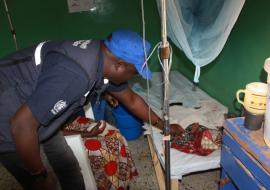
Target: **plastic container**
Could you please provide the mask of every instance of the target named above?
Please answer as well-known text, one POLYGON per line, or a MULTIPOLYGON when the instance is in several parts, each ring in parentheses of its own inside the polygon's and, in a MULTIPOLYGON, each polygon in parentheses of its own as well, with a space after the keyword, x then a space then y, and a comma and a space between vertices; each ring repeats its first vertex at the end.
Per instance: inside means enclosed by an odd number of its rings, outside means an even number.
POLYGON ((97 103, 95 100, 91 102, 93 114, 94 114, 94 119, 97 121, 102 120, 106 120, 105 115, 107 103, 105 99, 102 99, 97 103))
POLYGON ((248 111, 244 108, 244 117, 245 115, 244 123, 244 127, 250 130, 258 130, 262 127, 264 120, 264 114, 254 114, 248 111))
POLYGON ((142 121, 137 118, 129 112, 126 108, 121 105, 120 105, 113 109, 113 114, 115 121, 116 126, 120 131, 122 135, 127 139, 125 140, 134 140, 141 136, 142 132, 142 125, 143 125, 142 121))
POLYGON ((264 140, 268 147, 270 147, 270 92, 269 94, 270 90, 270 58, 267 58, 265 61, 264 68, 268 75, 267 77, 268 91, 268 95, 266 105, 265 119, 264 128, 264 140))

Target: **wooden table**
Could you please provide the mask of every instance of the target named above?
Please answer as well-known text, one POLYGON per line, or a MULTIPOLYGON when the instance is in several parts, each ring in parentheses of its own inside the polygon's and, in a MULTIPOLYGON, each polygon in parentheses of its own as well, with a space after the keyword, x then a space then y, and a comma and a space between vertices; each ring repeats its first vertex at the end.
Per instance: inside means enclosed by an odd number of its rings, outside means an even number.
POLYGON ((251 131, 247 129, 243 126, 244 120, 243 116, 238 118, 236 118, 225 120, 224 125, 223 142, 221 154, 221 166, 222 168, 221 181, 223 185, 220 185, 220 190, 229 190, 240 189, 247 190, 266 189, 270 189, 270 148, 265 144, 263 136, 263 128, 255 131, 251 131))

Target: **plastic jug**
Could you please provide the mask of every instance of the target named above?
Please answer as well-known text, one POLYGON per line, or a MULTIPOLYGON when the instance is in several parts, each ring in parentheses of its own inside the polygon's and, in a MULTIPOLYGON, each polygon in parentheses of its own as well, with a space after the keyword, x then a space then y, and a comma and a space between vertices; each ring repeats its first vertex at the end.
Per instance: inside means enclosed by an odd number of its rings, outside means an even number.
POLYGON ((266 103, 265 122, 264 123, 264 140, 268 147, 270 147, 270 92, 269 94, 270 90, 270 57, 265 60, 264 68, 268 75, 267 78, 268 89, 268 93, 266 103))

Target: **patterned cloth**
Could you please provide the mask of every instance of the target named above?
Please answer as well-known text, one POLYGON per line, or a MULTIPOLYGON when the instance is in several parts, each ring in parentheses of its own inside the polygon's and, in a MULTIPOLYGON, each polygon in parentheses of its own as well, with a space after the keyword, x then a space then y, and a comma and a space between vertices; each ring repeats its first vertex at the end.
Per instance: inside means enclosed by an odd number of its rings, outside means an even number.
MULTIPOLYGON (((84 142, 85 146, 89 159, 92 170, 99 190, 121 190, 126 189, 130 181, 133 177, 138 175, 136 168, 126 141, 124 137, 120 133, 118 130, 107 123, 105 130, 101 134, 96 137, 89 138, 84 138, 84 142)), ((99 124, 94 121, 90 119, 84 117, 78 116, 73 122, 66 126, 65 130, 71 131, 75 132, 77 130, 80 132, 85 131, 90 131, 86 128, 99 124)))
POLYGON ((221 131, 216 129, 210 129, 197 123, 194 123, 190 125, 183 131, 183 134, 179 136, 175 136, 172 138, 171 147, 183 152, 188 153, 196 154, 202 156, 206 156, 210 154, 214 151, 220 148, 222 134, 221 136, 221 131))

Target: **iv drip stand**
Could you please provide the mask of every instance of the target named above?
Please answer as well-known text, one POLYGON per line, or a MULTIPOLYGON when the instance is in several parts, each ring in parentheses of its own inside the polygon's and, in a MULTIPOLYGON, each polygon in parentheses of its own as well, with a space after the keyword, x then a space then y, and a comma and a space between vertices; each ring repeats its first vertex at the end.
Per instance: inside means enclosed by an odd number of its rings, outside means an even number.
MULTIPOLYGON (((164 97, 163 108, 164 122, 165 120, 164 132, 165 136, 170 136, 169 111, 169 65, 170 51, 169 44, 167 40, 166 11, 166 0, 161 0, 161 32, 162 42, 160 55, 164 69, 163 77, 164 81, 164 97)), ((165 178, 166 190, 170 190, 171 189, 170 168, 170 138, 165 138, 164 142, 165 146, 165 174, 166 172, 165 178)))
POLYGON ((9 13, 8 7, 6 1, 7 0, 3 0, 5 8, 5 9, 7 15, 10 28, 14 43, 16 50, 18 50, 17 40, 16 37, 16 33, 12 24, 11 17, 9 13))

